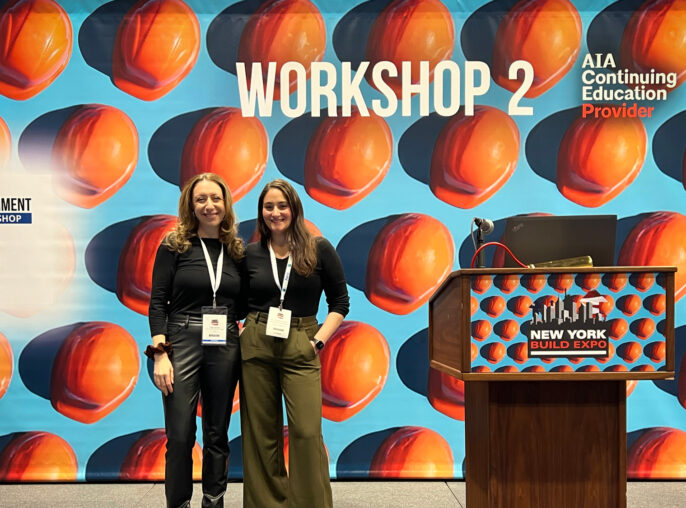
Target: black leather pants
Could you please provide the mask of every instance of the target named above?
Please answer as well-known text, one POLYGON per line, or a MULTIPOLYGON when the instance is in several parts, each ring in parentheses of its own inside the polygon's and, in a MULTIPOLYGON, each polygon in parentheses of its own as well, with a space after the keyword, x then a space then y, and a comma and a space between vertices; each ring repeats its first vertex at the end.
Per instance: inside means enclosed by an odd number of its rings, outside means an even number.
POLYGON ((163 397, 167 443, 165 473, 165 489, 167 506, 173 508, 189 506, 193 488, 192 477, 192 452, 196 435, 196 415, 199 393, 202 397, 203 456, 202 473, 203 507, 224 507, 223 498, 227 485, 229 448, 228 441, 228 430, 234 393, 240 376, 240 349, 237 328, 233 320, 227 326, 227 345, 217 346, 201 346, 202 323, 199 319, 171 316, 168 323, 168 340, 173 343, 172 362, 174 373, 173 393, 163 397))

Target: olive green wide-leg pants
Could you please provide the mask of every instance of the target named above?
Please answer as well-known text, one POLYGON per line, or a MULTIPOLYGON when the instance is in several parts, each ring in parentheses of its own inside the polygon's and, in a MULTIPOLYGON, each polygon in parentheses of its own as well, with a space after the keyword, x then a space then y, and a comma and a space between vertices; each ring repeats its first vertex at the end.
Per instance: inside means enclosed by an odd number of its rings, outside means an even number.
POLYGON ((245 328, 241 336, 242 376, 240 386, 244 492, 244 508, 332 508, 328 461, 321 430, 321 387, 320 362, 309 340, 317 330, 315 317, 293 319, 288 339, 279 339, 265 335, 266 315, 262 313, 251 313, 245 321, 245 328), (288 423, 289 459, 287 475, 283 452, 284 444, 282 394, 285 402, 288 423))

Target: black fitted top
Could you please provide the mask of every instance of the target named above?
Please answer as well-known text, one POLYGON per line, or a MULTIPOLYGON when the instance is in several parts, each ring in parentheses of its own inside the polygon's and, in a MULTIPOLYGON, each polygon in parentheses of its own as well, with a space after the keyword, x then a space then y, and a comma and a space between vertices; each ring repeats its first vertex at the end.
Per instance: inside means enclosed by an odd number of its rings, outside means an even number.
MULTIPOLYGON (((149 309, 149 323, 152 336, 162 334, 166 335, 166 321, 168 315, 179 314, 201 315, 201 306, 212 306, 212 289, 208 269, 200 241, 198 237, 191 237, 191 248, 183 253, 174 252, 164 245, 160 245, 157 251, 153 269, 152 288, 149 309)), ((241 296, 241 278, 242 262, 236 262, 225 248, 221 280, 216 297, 217 305, 229 307, 229 319, 242 319, 247 312, 243 304, 244 300, 241 296)), ((218 239, 203 238, 212 262, 215 273, 221 245, 218 239)))
MULTIPOLYGON (((317 238, 317 265, 312 275, 308 277, 301 276, 293 268, 284 301, 284 308, 292 311, 292 317, 316 316, 322 291, 325 293, 329 312, 336 312, 346 316, 349 310, 349 298, 342 264, 334 247, 325 238, 317 238)), ((268 248, 258 242, 247 245, 245 264, 248 288, 248 307, 250 311, 268 312, 270 306, 278 307, 280 300, 280 290, 274 280, 268 248)), ((287 264, 287 259, 276 259, 280 283, 282 283, 287 264)))

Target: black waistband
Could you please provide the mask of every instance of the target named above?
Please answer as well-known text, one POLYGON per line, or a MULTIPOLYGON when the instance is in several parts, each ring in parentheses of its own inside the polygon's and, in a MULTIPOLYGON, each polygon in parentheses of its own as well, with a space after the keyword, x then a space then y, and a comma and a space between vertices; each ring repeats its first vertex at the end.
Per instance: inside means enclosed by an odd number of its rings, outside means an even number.
MULTIPOLYGON (((303 317, 291 317, 291 327, 299 328, 314 324, 317 324, 316 316, 307 316, 303 317)), ((251 319, 259 323, 267 323, 268 317, 268 313, 264 312, 253 311, 249 313, 247 319, 251 319)))
MULTIPOLYGON (((173 314, 167 317, 167 324, 188 326, 191 325, 202 325, 203 320, 201 315, 185 314, 173 314)), ((236 320, 234 316, 227 316, 227 328, 236 327, 236 320)))

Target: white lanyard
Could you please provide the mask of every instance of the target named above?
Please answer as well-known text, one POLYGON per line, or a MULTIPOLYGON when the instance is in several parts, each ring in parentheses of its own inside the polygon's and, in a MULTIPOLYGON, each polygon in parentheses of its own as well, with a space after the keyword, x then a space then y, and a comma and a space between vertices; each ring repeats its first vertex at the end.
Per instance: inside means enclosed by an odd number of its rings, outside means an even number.
POLYGON ((220 243, 220 253, 218 258, 216 276, 212 270, 212 263, 207 249, 201 237, 198 237, 200 241, 204 254, 210 278, 210 280, 213 292, 213 307, 216 307, 216 293, 220 284, 223 264, 224 248, 223 244, 220 243))
POLYGON ((280 290, 280 300, 279 309, 283 310, 283 303, 289 281, 292 264, 292 257, 289 253, 288 261, 284 275, 283 284, 279 283, 278 271, 276 261, 276 257, 273 249, 269 241, 268 246, 274 280, 277 286, 280 290))

